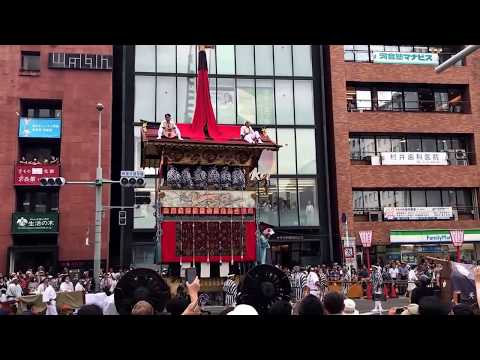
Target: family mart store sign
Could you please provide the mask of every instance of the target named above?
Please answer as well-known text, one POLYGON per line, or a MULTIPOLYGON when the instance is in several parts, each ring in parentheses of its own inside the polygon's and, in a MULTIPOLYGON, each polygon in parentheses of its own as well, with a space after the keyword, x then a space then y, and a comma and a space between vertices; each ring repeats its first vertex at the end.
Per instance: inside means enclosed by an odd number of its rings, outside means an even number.
MULTIPOLYGON (((451 239, 450 235, 449 230, 438 229, 440 230, 392 230, 390 233, 390 242, 393 244, 405 244, 428 243, 451 243, 451 239)), ((480 229, 469 229, 464 231, 464 242, 480 242, 480 229)))

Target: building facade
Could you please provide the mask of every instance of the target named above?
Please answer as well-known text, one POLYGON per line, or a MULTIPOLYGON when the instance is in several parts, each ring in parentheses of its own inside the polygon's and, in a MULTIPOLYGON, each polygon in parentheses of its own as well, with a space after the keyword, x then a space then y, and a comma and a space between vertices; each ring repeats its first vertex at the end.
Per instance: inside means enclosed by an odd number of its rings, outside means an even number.
MULTIPOLYGON (((274 226, 277 233, 271 248, 272 263, 288 265, 330 261, 332 249, 331 223, 326 142, 324 59, 323 46, 294 45, 218 45, 207 50, 210 93, 218 124, 242 124, 248 120, 257 128, 266 128, 270 137, 282 146, 278 154, 267 152, 260 160, 258 172, 271 174, 269 191, 259 199, 258 219, 274 226)), ((141 149, 141 120, 160 123, 164 118, 164 114, 169 113, 177 123, 191 123, 195 108, 196 78, 198 48, 194 45, 139 45, 115 47, 115 68, 122 69, 114 72, 114 113, 122 123, 121 135, 124 146, 113 149, 112 169, 140 169, 141 149)), ((135 207, 128 212, 127 226, 118 227, 112 222, 112 237, 119 237, 118 247, 112 249, 112 258, 117 256, 120 264, 153 264, 155 231, 155 169, 144 169, 147 175, 147 186, 143 189, 120 189, 118 195, 124 205, 135 207)))
POLYGON ((373 230, 373 244, 370 252, 375 260, 401 260, 415 262, 421 254, 454 258, 455 251, 450 240, 449 229, 465 229, 465 243, 461 250, 464 260, 479 260, 480 225, 478 209, 479 167, 477 163, 480 152, 478 123, 480 84, 476 75, 480 61, 480 53, 475 53, 443 73, 434 73, 434 66, 446 60, 463 47, 456 46, 432 46, 346 45, 329 47, 331 99, 331 140, 336 188, 336 239, 346 236, 346 227, 341 218, 344 213, 348 222, 349 237, 356 239, 357 251, 361 253, 359 231, 373 230))
MULTIPOLYGON (((0 119, 2 130, 0 159, 2 198, 0 213, 0 272, 24 270, 44 265, 47 271, 68 265, 72 268, 93 268, 93 251, 95 232, 95 193, 93 187, 69 184, 62 186, 41 186, 39 179, 45 177, 56 178, 61 177, 71 181, 94 181, 97 163, 98 115, 96 104, 100 102, 104 105, 102 128, 102 164, 105 177, 110 177, 112 81, 112 46, 79 46, 73 45, 51 46, 44 45, 26 46, 0 46, 0 81, 1 85, 0 106, 0 119)), ((105 263, 108 259, 109 215, 108 210, 104 215, 102 237, 102 259, 105 263)), ((110 195, 106 190, 103 195, 103 204, 109 206, 110 195)))

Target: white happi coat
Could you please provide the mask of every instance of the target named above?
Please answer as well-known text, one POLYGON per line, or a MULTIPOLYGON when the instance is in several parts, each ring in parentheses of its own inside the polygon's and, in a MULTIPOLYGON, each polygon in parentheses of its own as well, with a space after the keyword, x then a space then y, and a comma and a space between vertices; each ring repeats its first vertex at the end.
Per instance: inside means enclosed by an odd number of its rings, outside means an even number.
POLYGON ((47 308, 46 315, 58 315, 57 309, 56 306, 56 302, 55 300, 57 295, 54 289, 50 284, 45 290, 42 295, 42 301, 47 304, 47 308))

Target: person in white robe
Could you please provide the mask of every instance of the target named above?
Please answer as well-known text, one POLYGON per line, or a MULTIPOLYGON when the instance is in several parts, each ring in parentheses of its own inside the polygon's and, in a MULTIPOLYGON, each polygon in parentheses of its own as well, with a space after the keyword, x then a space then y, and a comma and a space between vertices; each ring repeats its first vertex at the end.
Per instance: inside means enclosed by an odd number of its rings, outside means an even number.
POLYGON ((74 290, 74 286, 72 282, 71 283, 70 278, 69 276, 65 276, 64 281, 61 283, 60 288, 60 292, 73 292, 74 290))
POLYGON ((85 289, 83 285, 83 280, 79 280, 76 284, 74 290, 77 292, 82 291, 80 292, 85 292, 85 289))
POLYGON ((43 303, 45 303, 47 308, 46 313, 46 315, 58 315, 56 304, 56 300, 55 300, 57 295, 55 290, 52 285, 51 280, 50 278, 48 281, 48 285, 42 295, 42 299, 43 303))
POLYGON ((259 134, 258 131, 254 131, 249 121, 246 121, 244 125, 241 128, 240 134, 241 138, 249 143, 263 143, 259 134))
POLYGON ((39 295, 43 294, 48 285, 48 279, 46 278, 44 278, 40 284, 38 286, 35 292, 35 294, 39 295))

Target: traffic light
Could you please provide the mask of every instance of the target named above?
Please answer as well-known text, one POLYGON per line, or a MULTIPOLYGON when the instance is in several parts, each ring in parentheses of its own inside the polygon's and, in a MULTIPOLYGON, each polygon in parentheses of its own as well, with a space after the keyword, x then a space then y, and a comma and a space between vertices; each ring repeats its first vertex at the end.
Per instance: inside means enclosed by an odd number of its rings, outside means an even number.
POLYGON ((119 225, 121 226, 125 226, 127 223, 127 215, 125 210, 120 210, 119 213, 119 225))
POLYGON ((40 185, 43 186, 54 186, 59 187, 65 185, 66 181, 65 182, 65 178, 61 177, 48 178, 46 177, 40 179, 40 185))
POLYGON ((130 187, 141 188, 145 187, 145 179, 142 177, 129 177, 125 176, 120 178, 120 185, 124 187, 130 187))

